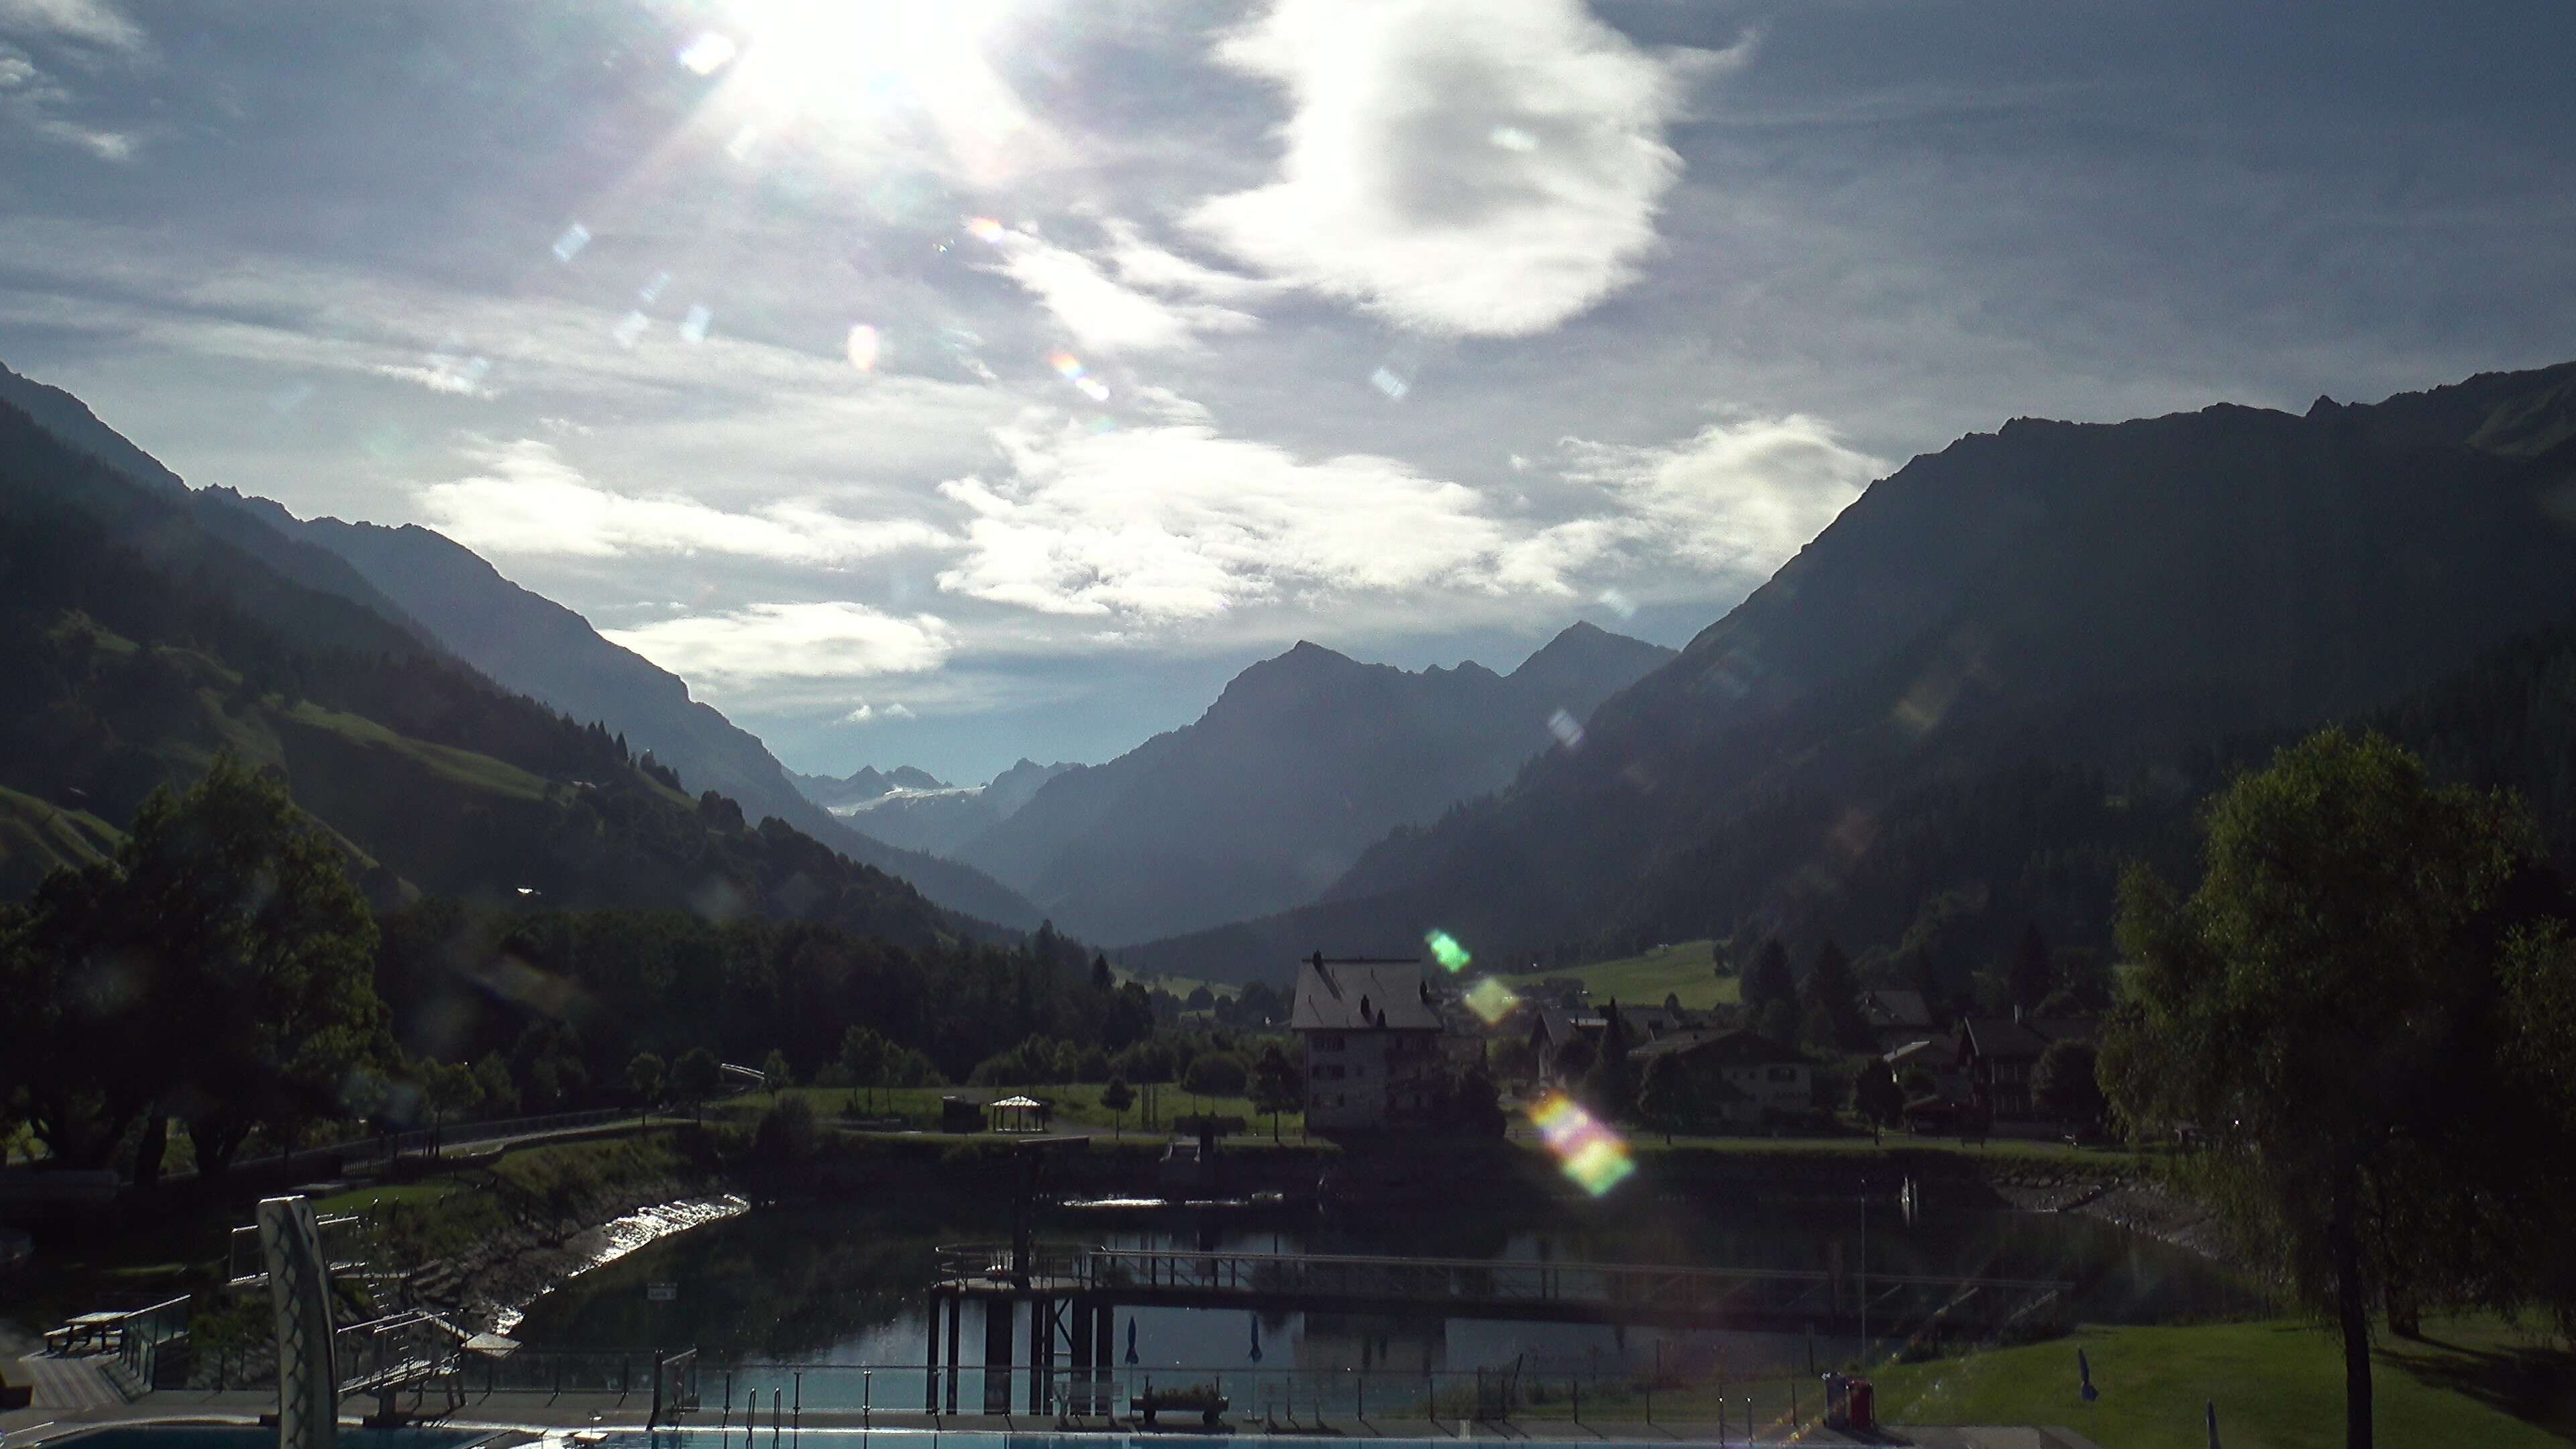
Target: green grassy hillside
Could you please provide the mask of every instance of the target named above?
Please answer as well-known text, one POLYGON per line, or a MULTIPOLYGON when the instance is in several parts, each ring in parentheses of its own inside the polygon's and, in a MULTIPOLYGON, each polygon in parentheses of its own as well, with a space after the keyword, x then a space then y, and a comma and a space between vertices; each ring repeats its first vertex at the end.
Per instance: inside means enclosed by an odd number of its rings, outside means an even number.
POLYGON ((1629 1005, 1661 1005, 1669 995, 1677 996, 1684 1007, 1697 1009, 1739 1001, 1739 982, 1733 975, 1716 975, 1713 941, 1703 939, 1660 946, 1640 955, 1571 968, 1544 970, 1508 978, 1517 983, 1567 977, 1584 981, 1596 1005, 1614 999, 1629 1005))
POLYGON ((79 866, 98 860, 113 850, 121 832, 87 812, 62 808, 23 793, 0 786, 0 900, 25 894, 44 874, 59 866, 79 866))

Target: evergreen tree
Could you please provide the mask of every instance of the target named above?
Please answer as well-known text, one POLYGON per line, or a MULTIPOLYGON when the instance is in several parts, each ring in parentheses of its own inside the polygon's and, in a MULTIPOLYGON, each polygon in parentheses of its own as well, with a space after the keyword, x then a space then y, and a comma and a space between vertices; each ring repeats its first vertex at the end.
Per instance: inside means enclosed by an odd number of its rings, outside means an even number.
POLYGON ((1095 955, 1091 970, 1091 983, 1095 991, 1105 994, 1114 990, 1116 984, 1113 971, 1103 952, 1095 955))
POLYGON ((1605 1023, 1597 1056, 1587 1079, 1588 1092, 1596 1109, 1605 1117, 1618 1118, 1627 1116, 1634 1110, 1635 1100, 1634 1068, 1627 1055, 1632 1045, 1617 1000, 1612 998, 1605 1011, 1605 1023))
POLYGON ((1758 1025, 1773 1002, 1791 1000, 1795 994, 1795 986, 1785 945, 1776 936, 1766 937, 1758 949, 1752 968, 1744 975, 1741 985, 1741 1000, 1746 1019, 1758 1025))
POLYGON ((1871 1044, 1871 1033, 1859 1003, 1859 987, 1848 957, 1831 937, 1820 942, 1801 984, 1800 998, 1815 1046, 1830 1051, 1866 1050, 1871 1044))

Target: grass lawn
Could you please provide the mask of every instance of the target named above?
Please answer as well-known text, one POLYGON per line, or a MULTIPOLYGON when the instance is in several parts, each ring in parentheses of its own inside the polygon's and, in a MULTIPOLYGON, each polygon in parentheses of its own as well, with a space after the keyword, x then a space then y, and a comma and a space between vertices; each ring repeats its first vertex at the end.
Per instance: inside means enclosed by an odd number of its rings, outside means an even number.
POLYGON ((1614 998, 1626 1005, 1660 1006, 1669 994, 1678 997, 1683 1007, 1696 1009, 1739 1001, 1739 984, 1735 976, 1716 976, 1712 941, 1702 940, 1667 945, 1637 956, 1578 967, 1522 973, 1506 981, 1528 982, 1546 978, 1572 978, 1584 981, 1596 1006, 1614 998))
MULTIPOLYGON (((1873 1372, 1883 1419, 1908 1425, 2030 1424, 2067 1426, 2113 1449, 2206 1449, 2204 1405, 2216 1402, 2222 1442, 2232 1449, 2330 1449, 2343 1443, 2343 1379, 2339 1346, 2331 1332, 2304 1321, 2272 1321, 2168 1327, 2086 1328, 2063 1340, 1911 1365, 1890 1365, 1873 1372), (2077 1397, 2077 1347, 2086 1351, 2100 1398, 2088 1407, 2077 1397)), ((2423 1343, 2383 1336, 2373 1359, 2376 1442, 2390 1446, 2456 1444, 2491 1449, 2566 1444, 2576 1432, 2576 1355, 2491 1319, 2428 1320, 2423 1343)))
POLYGON ((1631 1149, 1642 1157, 1702 1153, 1866 1158, 1873 1157, 1897 1158, 1932 1153, 1950 1154, 1977 1160, 2079 1166, 2109 1173, 2136 1169, 2138 1158, 2129 1149, 2097 1146, 2077 1147, 2053 1140, 1990 1139, 1982 1143, 1964 1143, 1954 1137, 1912 1137, 1891 1133, 1875 1145, 1865 1133, 1841 1137, 1675 1136, 1668 1146, 1662 1135, 1639 1128, 1628 1135, 1631 1149))

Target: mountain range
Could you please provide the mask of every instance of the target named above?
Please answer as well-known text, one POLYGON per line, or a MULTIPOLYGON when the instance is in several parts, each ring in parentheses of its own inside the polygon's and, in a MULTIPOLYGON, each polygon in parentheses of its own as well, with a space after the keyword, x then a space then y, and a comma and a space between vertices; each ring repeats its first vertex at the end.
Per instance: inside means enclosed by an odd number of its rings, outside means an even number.
POLYGON ((951 786, 914 767, 903 766, 881 773, 865 766, 844 779, 797 776, 798 787, 858 831, 898 847, 947 856, 994 828, 1025 805, 1047 781, 1078 766, 1068 763, 1041 764, 1024 758, 982 786, 951 786))
MULTIPOLYGON (((2110 876, 2147 834, 2118 821, 2212 783, 2212 762, 2319 722, 2399 717, 2488 652, 2576 615, 2576 363, 2347 406, 2322 399, 2304 415, 2229 405, 2106 426, 2021 419, 1916 459, 1872 487, 1775 576, 1668 662, 1593 711, 1580 747, 1549 752, 1496 797, 1377 842, 1309 907, 1123 951, 1131 968, 1238 979, 1309 951, 1390 952, 1443 928, 1492 959, 1577 957, 1625 943, 1784 932, 1895 956, 1943 910, 2047 919, 2064 939, 2107 948, 2110 876)), ((2544 791, 2566 761, 2522 753, 2544 791)))
MULTIPOLYGON (((1577 623, 1504 676, 1473 662, 1415 672, 1359 662, 1306 641, 1239 674, 1195 723, 1156 737, 1108 764, 1059 770, 1019 808, 955 849, 958 856, 1024 893, 1065 931, 1111 944, 1142 940, 1275 911, 1313 900, 1375 841, 1397 827, 1422 824, 1507 783, 1533 757, 1575 736, 1595 704, 1671 658, 1674 651, 1577 623)), ((875 829, 871 811, 849 817, 863 829, 875 829)))
POLYGON ((602 637, 580 615, 511 582, 475 553, 426 528, 297 518, 277 502, 218 487, 194 489, 100 420, 73 395, 0 368, 0 401, 18 407, 47 431, 185 510, 208 533, 232 543, 288 579, 360 605, 399 628, 421 647, 466 664, 498 683, 583 721, 600 721, 675 772, 692 792, 713 789, 736 802, 753 823, 773 816, 834 849, 907 880, 933 899, 967 916, 1018 929, 1033 928, 1040 918, 1027 901, 971 867, 892 845, 849 827, 806 797, 760 741, 690 694, 685 681, 602 637))

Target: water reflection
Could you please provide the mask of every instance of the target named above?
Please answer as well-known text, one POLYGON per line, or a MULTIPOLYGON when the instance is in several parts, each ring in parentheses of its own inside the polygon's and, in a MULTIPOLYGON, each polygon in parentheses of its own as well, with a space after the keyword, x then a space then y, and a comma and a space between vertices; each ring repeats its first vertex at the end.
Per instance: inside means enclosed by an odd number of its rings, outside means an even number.
MULTIPOLYGON (((1249 1213, 1184 1215, 1145 1222, 1056 1211, 1041 1235, 1123 1248, 1281 1254, 1384 1254, 1519 1261, 1664 1263, 1860 1274, 2063 1279, 2071 1284, 2068 1320, 2142 1323, 2261 1310, 2261 1302, 2232 1276, 2188 1252, 2079 1215, 1949 1212, 1911 1228, 1874 1214, 1864 1260, 1857 1217, 1837 1223, 1831 1210, 1722 1212, 1665 1205, 1660 1211, 1515 1223, 1426 1213, 1261 1219, 1249 1213)), ((535 1347, 642 1348, 696 1344, 707 1364, 913 1365, 916 1395, 927 1329, 923 1291, 937 1244, 1007 1237, 1007 1216, 970 1200, 894 1194, 880 1203, 770 1203, 590 1271, 532 1306, 517 1335, 535 1347), (677 1284, 674 1302, 648 1301, 647 1281, 677 1284)), ((1431 1374, 1511 1367, 1538 1374, 1612 1373, 1714 1366, 1730 1372, 1803 1371, 1811 1355, 1837 1361, 1859 1346, 1831 1337, 1471 1318, 1264 1311, 1253 1330, 1243 1309, 1121 1308, 1113 1332, 1122 1365, 1131 1344, 1139 1368, 1431 1374)))

